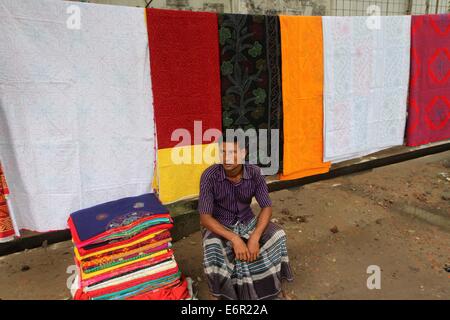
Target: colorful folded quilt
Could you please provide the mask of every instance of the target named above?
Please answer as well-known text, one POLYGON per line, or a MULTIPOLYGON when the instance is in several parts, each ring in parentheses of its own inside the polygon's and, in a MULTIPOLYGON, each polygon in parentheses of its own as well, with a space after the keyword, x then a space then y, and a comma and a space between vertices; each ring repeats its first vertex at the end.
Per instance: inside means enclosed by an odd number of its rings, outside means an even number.
POLYGON ((121 199, 78 211, 70 215, 68 222, 73 237, 75 260, 78 271, 77 284, 75 299, 132 299, 138 295, 139 299, 161 297, 173 299, 185 296, 185 290, 179 288, 181 273, 173 255, 170 230, 173 226, 173 221, 168 210, 163 206, 153 193, 139 196, 121 199), (161 294, 151 292, 162 289, 161 294), (171 291, 172 286, 175 291, 171 291))
POLYGON ((138 220, 149 217, 156 214, 167 214, 168 211, 154 194, 145 194, 137 197, 130 197, 102 204, 86 209, 81 210, 71 214, 70 219, 71 223, 70 225, 75 244, 78 244, 91 239, 96 239, 102 235, 111 233, 113 229, 129 225, 138 220))
POLYGON ((173 257, 173 250, 164 250, 165 253, 152 258, 146 259, 142 261, 128 265, 129 266, 122 267, 109 271, 88 279, 81 281, 83 286, 86 287, 112 279, 122 275, 130 273, 159 263, 167 260, 173 257))
POLYGON ((101 252, 112 251, 121 247, 125 247, 131 244, 135 244, 139 242, 143 242, 144 240, 155 236, 158 231, 163 231, 171 229, 173 226, 172 222, 169 224, 163 224, 155 226, 146 231, 131 238, 116 242, 113 241, 94 245, 90 245, 85 248, 77 248, 81 256, 86 256, 98 254, 101 252))
POLYGON ((131 254, 125 256, 120 258, 114 259, 107 261, 102 262, 104 263, 88 266, 83 265, 85 264, 81 264, 81 268, 84 273, 88 274, 97 271, 102 270, 118 265, 124 264, 130 261, 134 261, 134 260, 143 258, 144 257, 148 257, 153 254, 171 248, 172 246, 171 242, 165 241, 164 243, 162 242, 155 247, 150 248, 143 251, 141 251, 131 254))
POLYGON ((95 244, 105 241, 123 239, 128 239, 141 232, 150 229, 148 228, 155 225, 164 224, 162 223, 167 224, 171 222, 171 218, 168 214, 167 217, 165 217, 155 218, 140 224, 130 229, 115 233, 104 237, 92 243, 95 244))
POLYGON ((161 245, 172 240, 170 233, 166 232, 160 235, 167 234, 170 236, 159 239, 155 237, 143 244, 141 244, 127 248, 118 250, 117 251, 105 254, 102 254, 90 257, 81 261, 81 264, 84 268, 106 263, 112 260, 117 259, 123 258, 130 255, 137 253, 143 252, 161 245))
POLYGON ((83 269, 83 274, 90 274, 99 271, 108 269, 112 267, 124 265, 128 264, 128 262, 132 261, 141 260, 144 258, 150 257, 154 254, 170 248, 172 246, 170 242, 164 244, 146 251, 135 254, 119 259, 110 261, 110 262, 96 266, 85 269, 83 269))
POLYGON ((165 271, 136 280, 129 281, 125 283, 116 285, 110 287, 89 292, 92 297, 96 297, 98 299, 126 297, 127 296, 157 289, 164 286, 171 282, 178 280, 179 281, 181 274, 178 268, 172 268, 174 269, 165 271))
POLYGON ((157 257, 166 253, 168 248, 164 249, 166 250, 157 251, 159 252, 143 255, 141 257, 137 257, 133 259, 130 259, 121 263, 118 263, 109 265, 105 268, 96 270, 89 273, 88 274, 83 272, 83 270, 80 270, 80 274, 81 280, 84 280, 92 278, 96 276, 104 274, 111 271, 131 265, 135 263, 141 262, 147 259, 149 259, 157 257))
POLYGON ((148 292, 150 292, 180 283, 181 272, 172 269, 171 271, 147 277, 145 282, 140 283, 136 281, 131 282, 127 285, 134 285, 128 288, 126 283, 119 285, 112 288, 95 290, 95 292, 85 292, 81 289, 77 290, 73 299, 80 300, 103 300, 124 299, 139 295, 148 292))
POLYGON ((100 289, 109 287, 113 285, 116 285, 141 278, 145 276, 153 275, 158 273, 172 269, 177 267, 176 262, 172 259, 168 260, 168 261, 136 271, 132 273, 126 274, 122 276, 114 278, 104 282, 91 286, 86 289, 86 292, 94 291, 100 289))
POLYGON ((188 282, 183 278, 180 283, 170 284, 162 288, 157 289, 152 291, 127 298, 127 300, 181 300, 188 299, 190 295, 188 288, 188 282))

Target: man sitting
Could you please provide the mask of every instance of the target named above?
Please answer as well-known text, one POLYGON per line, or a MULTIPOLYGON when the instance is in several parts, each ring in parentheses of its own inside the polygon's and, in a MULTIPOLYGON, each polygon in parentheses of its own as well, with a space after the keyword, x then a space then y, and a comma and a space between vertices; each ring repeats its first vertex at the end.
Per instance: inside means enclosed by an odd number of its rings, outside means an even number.
POLYGON ((282 284, 286 281, 292 281, 292 273, 289 264, 286 242, 286 234, 280 227, 270 222, 272 214, 272 205, 265 180, 257 166, 244 164, 246 153, 245 146, 235 139, 229 142, 222 140, 220 144, 221 150, 221 164, 214 165, 205 170, 201 177, 199 203, 200 222, 203 227, 204 269, 208 279, 208 284, 212 295, 215 299, 250 300, 273 299, 279 297, 289 298, 282 288, 282 284), (260 215, 256 218, 250 206, 253 196, 261 208, 260 215))

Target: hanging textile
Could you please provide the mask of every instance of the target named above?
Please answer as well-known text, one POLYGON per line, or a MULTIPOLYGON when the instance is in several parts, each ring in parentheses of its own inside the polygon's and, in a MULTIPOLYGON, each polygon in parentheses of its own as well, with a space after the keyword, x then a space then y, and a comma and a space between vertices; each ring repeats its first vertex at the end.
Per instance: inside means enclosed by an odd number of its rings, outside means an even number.
POLYGON ((1 163, 0 164, 0 243, 6 242, 14 239, 15 232, 12 220, 9 211, 6 197, 9 193, 9 191, 4 174, 3 173, 1 163))
MULTIPOLYGON (((222 126, 224 133, 229 129, 256 129, 259 138, 259 129, 270 130, 281 130, 281 108, 282 104, 281 83, 281 60, 279 16, 264 16, 233 14, 221 14, 219 18, 219 29, 222 103, 223 114, 222 119, 222 126)), ((267 131, 268 144, 262 144, 258 140, 258 147, 269 156, 272 144, 270 131, 267 131)), ((249 160, 262 166, 266 165, 260 161, 257 154, 249 154, 249 160)), ((278 140, 273 142, 281 146, 278 140)), ((275 157, 279 157, 280 149, 275 157)))
POLYGON ((416 146, 450 138, 450 14, 440 15, 412 16, 411 53, 411 67, 410 90, 406 136, 407 145, 416 146))
POLYGON ((216 160, 204 161, 204 152, 211 155, 211 148, 216 149, 209 138, 204 137, 206 130, 215 129, 219 134, 221 130, 221 116, 218 30, 216 14, 195 12, 151 9, 147 9, 147 21, 150 50, 154 100, 158 141, 157 164, 154 185, 162 202, 167 203, 198 196, 201 173, 216 160), (172 141, 172 135, 176 129, 183 129, 188 137, 183 136, 182 141, 172 141), (189 155, 182 162, 174 161, 172 156, 189 155))
POLYGON ((152 76, 155 111, 155 118, 157 129, 158 149, 162 149, 202 143, 202 136, 205 131, 212 128, 221 130, 221 120, 220 85, 218 47, 217 20, 217 14, 210 13, 151 9, 147 9, 147 20, 152 76), (191 143, 184 141, 181 145, 176 141, 172 141, 171 137, 175 130, 186 128, 191 135, 191 143), (201 127, 196 142, 194 142, 194 121, 201 121, 201 127))
POLYGON ((200 189, 200 179, 203 172, 210 166, 219 162, 218 145, 216 144, 201 145, 178 147, 158 150, 157 159, 157 165, 156 176, 159 193, 159 197, 163 204, 174 202, 179 200, 192 198, 198 196, 200 189))
POLYGON ((359 157, 394 146, 403 144, 406 119, 406 106, 408 87, 410 55, 410 16, 383 16, 374 18, 375 22, 365 17, 323 17, 324 47, 324 161, 338 162, 359 157))
POLYGON ((66 228, 68 215, 76 210, 120 198, 150 192, 155 156, 153 113, 148 45, 144 9, 47 0, 3 0, 0 9, 0 87, 0 153, 11 192, 9 200, 14 219, 19 227, 41 232, 66 228), (78 22, 75 7, 81 14, 78 22))
POLYGON ((280 16, 282 52, 283 106, 283 132, 284 138, 283 173, 280 177, 281 180, 299 179, 303 177, 328 172, 331 163, 323 163, 323 50, 322 21, 321 17, 280 16))

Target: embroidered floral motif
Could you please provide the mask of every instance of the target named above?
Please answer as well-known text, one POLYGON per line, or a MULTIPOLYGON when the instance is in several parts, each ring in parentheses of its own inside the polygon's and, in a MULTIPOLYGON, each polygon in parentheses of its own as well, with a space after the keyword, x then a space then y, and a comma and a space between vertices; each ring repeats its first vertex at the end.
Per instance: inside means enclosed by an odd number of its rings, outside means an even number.
POLYGON ((128 225, 140 219, 154 215, 154 213, 146 211, 135 211, 118 217, 113 220, 107 225, 106 230, 107 230, 124 226, 128 225))

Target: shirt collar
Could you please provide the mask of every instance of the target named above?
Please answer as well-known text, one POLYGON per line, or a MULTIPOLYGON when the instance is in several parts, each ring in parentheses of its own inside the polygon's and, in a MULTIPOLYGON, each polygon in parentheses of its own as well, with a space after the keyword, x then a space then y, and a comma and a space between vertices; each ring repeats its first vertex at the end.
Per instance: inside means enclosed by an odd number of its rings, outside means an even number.
MULTIPOLYGON (((250 177, 247 166, 246 164, 243 164, 243 171, 242 178, 247 180, 251 178, 250 177)), ((221 163, 220 165, 219 176, 219 180, 222 181, 224 181, 226 178, 225 171, 221 163)))

